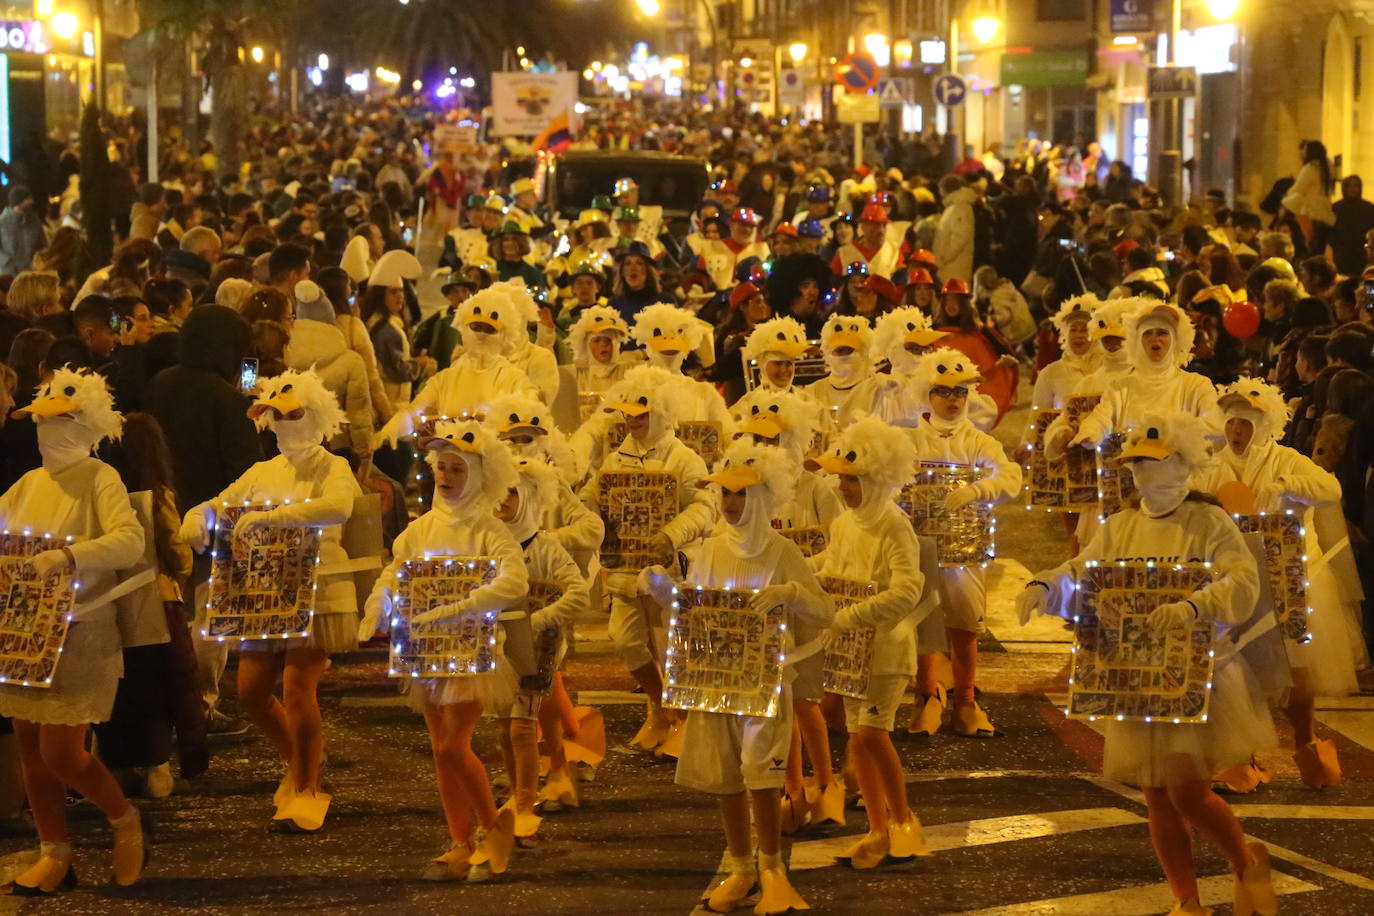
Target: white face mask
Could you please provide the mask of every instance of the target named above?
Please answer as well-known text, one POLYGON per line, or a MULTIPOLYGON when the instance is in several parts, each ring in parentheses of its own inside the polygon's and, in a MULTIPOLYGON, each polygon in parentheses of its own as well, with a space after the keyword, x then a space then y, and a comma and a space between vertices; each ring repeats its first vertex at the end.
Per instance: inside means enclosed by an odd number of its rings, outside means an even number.
POLYGON ((300 452, 315 446, 320 446, 323 438, 317 425, 308 414, 298 420, 277 419, 272 422, 271 427, 276 436, 278 447, 283 454, 300 452))
POLYGON ((772 514, 766 495, 766 488, 760 484, 747 488, 745 507, 738 524, 726 524, 725 537, 732 553, 741 558, 751 558, 759 555, 766 548, 772 533, 772 514))
POLYGON ((663 354, 651 348, 646 348, 647 360, 649 365, 664 369, 675 374, 680 373, 688 353, 682 352, 671 355, 663 354))
POLYGON ((1176 454, 1162 460, 1140 459, 1130 462, 1130 469, 1141 496, 1142 510, 1151 517, 1158 517, 1172 513, 1188 496, 1191 471, 1185 461, 1176 454))
POLYGON ((37 424, 37 439, 44 466, 50 469, 61 468, 90 455, 95 445, 92 434, 74 419, 64 417, 40 420, 37 424))
POLYGON ((858 376, 862 368, 865 358, 864 354, 856 351, 846 355, 840 355, 828 350, 824 355, 824 361, 831 375, 839 379, 849 379, 858 376))

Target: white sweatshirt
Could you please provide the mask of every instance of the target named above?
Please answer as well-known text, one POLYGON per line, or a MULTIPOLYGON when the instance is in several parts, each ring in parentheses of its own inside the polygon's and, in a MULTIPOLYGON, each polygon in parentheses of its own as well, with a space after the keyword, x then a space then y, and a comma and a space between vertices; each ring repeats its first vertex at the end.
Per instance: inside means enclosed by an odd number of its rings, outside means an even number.
POLYGON ((540 581, 555 584, 561 589, 562 595, 557 601, 531 614, 530 625, 535 633, 550 627, 564 628, 587 603, 589 592, 587 581, 570 555, 557 541, 545 532, 539 532, 524 546, 523 555, 528 576, 531 581, 540 581))
POLYGON ((1000 443, 992 436, 974 427, 971 421, 966 418, 959 422, 951 433, 943 435, 929 422, 907 432, 917 449, 918 461, 943 463, 985 469, 985 476, 973 485, 979 500, 998 504, 1011 499, 1019 494, 1021 486, 1021 468, 1006 455, 1000 443))
POLYGON ((920 565, 920 546, 910 522, 892 500, 884 504, 875 524, 863 526, 853 510, 847 510, 832 522, 828 548, 809 559, 818 576, 835 576, 874 584, 875 594, 835 613, 834 628, 841 630, 876 627, 871 675, 915 675, 917 651, 913 615, 925 584, 920 565))
POLYGON ((513 365, 525 373, 529 381, 538 391, 539 399, 546 405, 552 405, 559 391, 561 380, 556 357, 552 350, 525 341, 519 344, 506 355, 506 359, 513 365))
POLYGON ((1199 417, 1220 428, 1215 388, 1210 380, 1195 373, 1179 370, 1161 375, 1144 375, 1133 371, 1117 380, 1107 391, 1092 412, 1081 421, 1078 436, 1087 435, 1093 444, 1100 444, 1107 435, 1117 432, 1125 432, 1140 422, 1147 411, 1165 406, 1199 417))

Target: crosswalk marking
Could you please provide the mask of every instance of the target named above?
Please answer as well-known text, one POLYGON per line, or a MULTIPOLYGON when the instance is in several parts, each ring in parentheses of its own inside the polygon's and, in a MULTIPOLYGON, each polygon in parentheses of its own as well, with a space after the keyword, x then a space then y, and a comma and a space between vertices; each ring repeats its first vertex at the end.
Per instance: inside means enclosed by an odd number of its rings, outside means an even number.
POLYGON ((1232 804, 1232 809, 1238 818, 1300 819, 1360 820, 1374 820, 1374 806, 1301 805, 1255 804, 1232 804))
POLYGON ((1317 720, 1322 724, 1338 732, 1369 750, 1374 750, 1374 716, 1367 711, 1318 711, 1317 720))
MULTIPOLYGON (((1169 911, 1175 901, 1166 882, 1102 892, 1024 902, 951 914, 946 916, 1149 916, 1169 911)), ((1201 903, 1210 906, 1227 903, 1233 899, 1234 881, 1230 874, 1203 878, 1198 881, 1201 903)), ((1275 891, 1281 896, 1320 890, 1319 886, 1279 872, 1273 872, 1275 891)))
MULTIPOLYGON (((1122 809, 1109 807, 1070 810, 965 821, 924 826, 923 832, 928 848, 933 852, 1067 834, 1081 831, 1145 823, 1144 818, 1122 809)), ((860 838, 860 834, 793 843, 788 869, 795 871, 828 867, 835 864, 835 858, 860 838)))

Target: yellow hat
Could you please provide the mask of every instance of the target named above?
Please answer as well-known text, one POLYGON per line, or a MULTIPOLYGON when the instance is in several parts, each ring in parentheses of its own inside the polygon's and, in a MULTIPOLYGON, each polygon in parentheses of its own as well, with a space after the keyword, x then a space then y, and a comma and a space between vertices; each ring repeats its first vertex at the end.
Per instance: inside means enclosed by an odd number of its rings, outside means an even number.
POLYGON ((247 413, 250 418, 255 419, 268 410, 273 410, 281 417, 287 417, 305 410, 305 404, 294 391, 285 390, 277 392, 270 397, 256 402, 249 407, 247 413))
POLYGON ((10 416, 17 418, 22 418, 28 416, 36 416, 50 418, 76 412, 80 408, 71 398, 59 395, 49 395, 35 400, 25 407, 14 410, 10 416))
POLYGON ((851 451, 842 455, 837 453, 827 454, 816 459, 816 463, 825 471, 836 474, 858 476, 864 472, 854 463, 857 456, 857 452, 851 451))
POLYGON ((510 187, 510 191, 512 195, 517 195, 528 192, 535 192, 535 186, 533 180, 529 178, 522 178, 512 183, 510 187))
POLYGON ((476 442, 476 435, 472 430, 461 433, 450 432, 442 436, 436 435, 425 439, 420 442, 421 448, 426 450, 437 449, 452 449, 463 452, 480 455, 482 451, 476 442))
POLYGON ((724 488, 731 491, 739 491, 762 482, 762 477, 759 471, 748 465, 738 465, 732 464, 704 478, 707 482, 719 484, 724 488))
POLYGON ((1157 427, 1151 426, 1145 430, 1144 435, 1128 444, 1123 450, 1119 457, 1123 461, 1135 458, 1146 458, 1158 460, 1165 460, 1174 454, 1176 449, 1161 438, 1161 430, 1157 427))

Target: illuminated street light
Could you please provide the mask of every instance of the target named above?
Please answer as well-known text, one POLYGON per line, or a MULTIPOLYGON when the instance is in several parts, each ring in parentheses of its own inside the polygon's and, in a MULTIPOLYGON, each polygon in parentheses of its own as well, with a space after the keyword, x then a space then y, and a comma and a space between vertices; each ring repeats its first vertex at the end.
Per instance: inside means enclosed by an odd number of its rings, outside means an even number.
POLYGON ((250 56, 255 63, 262 63, 265 55, 262 46, 253 46, 250 52, 250 56))
POLYGON ((972 21, 972 29, 974 36, 980 43, 987 44, 994 39, 1000 27, 1000 21, 994 17, 988 16, 982 16, 972 21))
POLYGON ((1213 18, 1220 22, 1228 21, 1235 16, 1240 4, 1240 0, 1208 0, 1207 6, 1209 12, 1213 18))
POLYGON ((639 8, 644 15, 648 17, 654 17, 659 14, 661 6, 658 0, 637 0, 639 8))
POLYGON ((582 76, 584 80, 590 81, 594 80, 595 76, 595 72, 589 68, 587 68, 582 72, 582 76))
POLYGON ((50 21, 54 34, 62 40, 69 40, 77 34, 80 24, 76 15, 69 12, 62 12, 52 16, 50 21))
POLYGON ((864 37, 864 45, 869 54, 873 57, 878 66, 883 67, 888 66, 890 61, 890 51, 886 36, 880 33, 870 33, 864 37))
POLYGON ((788 50, 791 60, 795 63, 801 63, 806 57, 809 49, 806 43, 797 42, 790 45, 788 50))
POLYGON ((412 90, 418 92, 423 88, 423 84, 421 80, 417 79, 412 81, 412 90))
POLYGON ((752 58, 746 57, 740 59, 740 66, 747 69, 752 66, 753 62, 752 58))
POLYGON ((318 66, 321 71, 328 70, 330 61, 328 55, 324 53, 320 53, 318 57, 318 66))

